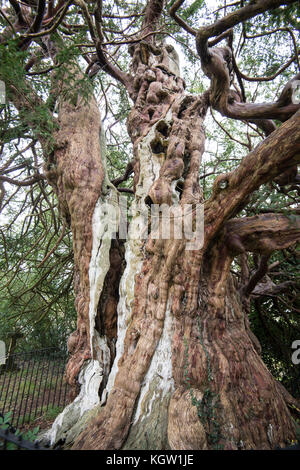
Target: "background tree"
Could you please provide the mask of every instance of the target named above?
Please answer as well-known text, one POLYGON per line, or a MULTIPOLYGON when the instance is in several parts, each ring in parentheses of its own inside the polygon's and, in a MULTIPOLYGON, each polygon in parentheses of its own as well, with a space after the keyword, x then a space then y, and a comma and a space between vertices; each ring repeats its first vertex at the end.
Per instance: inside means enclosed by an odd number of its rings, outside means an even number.
MULTIPOLYGON (((273 376, 264 364, 294 392, 295 371, 288 360, 289 343, 299 327, 296 311, 297 286, 292 265, 299 233, 297 164, 300 157, 300 110, 292 91, 299 76, 299 2, 273 0, 224 4, 199 1, 185 3, 181 0, 166 4, 161 0, 130 2, 38 1, 12 2, 0 10, 2 20, 0 77, 6 84, 8 103, 3 108, 3 130, 2 205, 13 201, 14 195, 3 192, 7 184, 33 188, 27 193, 38 213, 31 226, 48 240, 44 255, 32 269, 41 283, 41 267, 48 266, 47 287, 52 283, 51 273, 62 273, 57 294, 67 294, 71 274, 64 269, 71 253, 66 237, 72 232, 74 267, 74 288, 78 327, 68 340, 70 358, 65 375, 73 388, 74 400, 55 421, 50 436, 52 443, 64 438, 77 449, 159 448, 186 449, 222 448, 227 449, 275 448, 296 438, 291 412, 296 416, 299 404, 273 376), (205 235, 202 249, 187 250, 188 239, 159 239, 150 232, 148 240, 129 238, 128 242, 104 236, 109 220, 106 203, 117 203, 122 192, 132 200, 131 235, 139 224, 139 212, 152 204, 204 204, 205 235), (185 51, 186 82, 181 76, 174 41, 185 51), (62 221, 60 231, 46 229, 56 221, 55 198, 49 198, 53 189, 62 221), (204 155, 204 120, 209 112, 208 145, 204 155), (275 333, 274 321, 288 328, 288 335, 275 333), (97 98, 106 121, 107 150, 97 98), (264 353, 249 325, 263 341, 264 353), (124 116, 132 148, 123 129, 124 116), (45 217, 39 199, 48 207, 45 217), (22 149, 12 153, 16 142, 22 149), (254 55, 253 40, 258 46, 254 55)), ((28 292, 21 290, 23 307, 33 294, 34 283, 28 292)), ((48 319, 47 306, 59 300, 48 293, 43 304, 48 319)), ((10 268, 18 281, 21 277, 19 263, 10 268)), ((20 259, 26 260, 23 249, 20 259)))

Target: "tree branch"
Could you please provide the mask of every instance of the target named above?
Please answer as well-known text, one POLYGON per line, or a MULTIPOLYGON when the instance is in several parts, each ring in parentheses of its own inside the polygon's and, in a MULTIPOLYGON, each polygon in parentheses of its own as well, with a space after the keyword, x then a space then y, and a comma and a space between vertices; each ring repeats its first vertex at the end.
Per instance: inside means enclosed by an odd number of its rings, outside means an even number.
POLYGON ((2 175, 0 175, 0 181, 7 182, 14 185, 19 186, 25 187, 26 186, 31 186, 40 180, 42 180, 46 179, 43 175, 37 174, 31 178, 31 179, 23 181, 19 181, 15 179, 10 178, 2 175))
POLYGON ((127 164, 124 175, 113 180, 112 183, 115 187, 116 187, 123 182, 126 181, 133 172, 133 163, 132 161, 127 164))
POLYGON ((249 195, 263 184, 269 182, 286 170, 294 166, 300 162, 300 111, 299 111, 278 128, 243 159, 241 163, 237 169, 227 174, 219 175, 214 182, 212 196, 205 204, 205 219, 207 227, 208 240, 212 236, 214 236, 228 218, 232 217, 247 204, 247 199, 249 195))
POLYGON ((252 1, 240 9, 228 14, 211 25, 202 27, 198 31, 196 37, 196 44, 199 54, 200 54, 206 41, 210 38, 221 34, 240 23, 252 18, 260 14, 283 5, 289 5, 295 3, 295 0, 257 0, 253 2, 252 1))
POLYGON ((254 289, 255 287, 262 278, 267 274, 268 270, 268 261, 270 257, 270 253, 266 255, 262 255, 261 259, 260 264, 257 270, 252 276, 249 281, 247 285, 243 287, 242 291, 243 295, 248 296, 249 296, 254 289))
POLYGON ((209 49, 202 60, 202 66, 204 73, 211 79, 210 102, 213 108, 219 111, 221 114, 230 118, 242 120, 265 119, 276 119, 282 121, 286 121, 300 108, 300 104, 292 103, 293 84, 300 79, 300 73, 298 74, 286 84, 278 100, 272 103, 248 103, 242 102, 236 92, 230 89, 234 58, 233 60, 232 52, 229 47, 221 47, 213 49, 209 49))
MULTIPOLYGON (((30 26, 28 30, 25 34, 33 34, 37 33, 40 29, 44 16, 46 4, 46 0, 39 0, 38 3, 37 13, 35 18, 31 26, 30 26)), ((24 39, 19 46, 22 50, 26 49, 30 43, 32 39, 28 38, 24 39)))
POLYGON ((96 47, 97 59, 93 65, 93 63, 89 64, 87 71, 90 77, 94 76, 101 69, 106 72, 112 77, 123 84, 127 89, 131 89, 132 78, 129 74, 125 73, 111 63, 107 58, 103 49, 102 43, 103 41, 103 35, 101 27, 101 17, 102 5, 100 1, 98 1, 96 10, 95 15, 95 27, 91 17, 89 11, 85 2, 81 0, 76 0, 76 4, 81 8, 86 20, 89 30, 92 39, 96 47))
POLYGON ((17 0, 9 0, 9 1, 13 8, 16 14, 18 19, 19 25, 24 26, 28 25, 24 18, 22 12, 21 8, 17 0))
MULTIPOLYGON (((219 42, 227 36, 229 39, 229 44, 232 43, 232 27, 259 14, 282 5, 286 5, 294 3, 294 1, 266 0, 257 0, 259 1, 251 2, 244 7, 228 15, 217 21, 212 25, 203 27, 197 32, 196 41, 197 50, 200 56, 202 66, 204 73, 211 79, 210 101, 213 108, 217 110, 223 115, 233 119, 246 120, 277 119, 281 121, 287 120, 300 108, 300 104, 296 104, 292 102, 292 92, 293 82, 300 79, 300 73, 287 83, 278 101, 274 103, 263 103, 259 104, 242 102, 237 93, 230 89, 232 78, 232 71, 235 71, 241 87, 241 79, 243 75, 238 69, 231 47, 220 47, 212 49, 211 47, 219 42), (212 41, 208 43, 208 38, 218 36, 212 41)), ((288 31, 292 35, 295 52, 295 57, 299 63, 298 54, 294 36, 290 29, 286 28, 280 28, 280 30, 288 31)), ((244 95, 242 87, 242 96, 244 95)))
POLYGON ((169 11, 171 17, 186 31, 194 36, 196 36, 197 32, 194 28, 190 27, 182 18, 177 15, 177 12, 180 7, 181 7, 185 0, 176 0, 172 6, 169 11))
POLYGON ((65 232, 65 229, 66 227, 64 222, 63 225, 61 233, 56 243, 52 249, 50 250, 39 264, 37 267, 38 270, 55 251, 59 245, 64 236, 65 232))
POLYGON ((224 243, 228 248, 232 255, 241 254, 247 251, 259 253, 263 256, 259 267, 254 276, 254 278, 258 280, 266 274, 267 270, 267 261, 273 251, 277 250, 281 250, 293 244, 300 239, 300 216, 289 217, 281 214, 275 214, 271 213, 251 217, 231 219, 225 225, 225 230, 224 243))
POLYGON ((161 16, 163 10, 164 0, 149 0, 146 7, 144 20, 143 22, 142 29, 143 35, 147 34, 150 32, 154 31, 156 27, 156 25, 161 16))
POLYGON ((101 46, 101 45, 100 41, 97 41, 96 48, 98 61, 100 66, 103 71, 107 72, 110 76, 114 78, 123 84, 127 89, 131 89, 132 79, 131 75, 123 72, 111 63, 107 58, 101 46))
MULTIPOLYGON (((283 282, 279 284, 276 284, 271 281, 264 283, 258 283, 252 291, 252 294, 256 296, 276 296, 279 294, 287 292, 290 288, 297 285, 297 281, 291 281, 291 280, 283 282)), ((270 270, 270 265, 269 267, 269 272, 270 270)))
POLYGON ((51 34, 54 30, 55 31, 62 21, 67 12, 68 8, 69 8, 73 1, 74 0, 67 0, 67 1, 63 8, 61 8, 51 20, 51 24, 53 22, 52 26, 50 26, 47 30, 43 30, 38 32, 33 33, 29 33, 29 32, 23 35, 26 41, 28 39, 33 39, 47 35, 51 34))

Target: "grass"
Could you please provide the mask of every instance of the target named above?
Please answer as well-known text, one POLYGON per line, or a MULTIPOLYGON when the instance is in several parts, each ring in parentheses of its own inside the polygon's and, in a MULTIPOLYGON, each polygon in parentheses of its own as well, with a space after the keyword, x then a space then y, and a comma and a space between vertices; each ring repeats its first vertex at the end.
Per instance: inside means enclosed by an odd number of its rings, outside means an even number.
POLYGON ((37 414, 38 418, 34 418, 34 416, 27 414, 24 415, 22 422, 24 419, 24 424, 30 424, 34 422, 38 419, 38 420, 43 419, 46 421, 54 421, 57 416, 63 411, 64 407, 62 406, 57 406, 49 405, 47 410, 47 405, 44 405, 44 406, 37 409, 37 414))
POLYGON ((66 384, 62 380, 62 376, 64 369, 64 364, 46 360, 42 360, 38 362, 22 363, 18 370, 12 370, 0 375, 0 413, 4 414, 10 411, 13 415, 13 420, 11 424, 19 426, 33 422, 38 418, 43 417, 47 420, 55 419, 62 409, 61 405, 65 396, 66 384), (18 424, 16 421, 17 415, 21 415, 18 424))
POLYGON ((45 414, 46 415, 44 415, 46 419, 51 420, 55 420, 56 417, 63 411, 64 407, 60 406, 54 406, 47 409, 45 414))

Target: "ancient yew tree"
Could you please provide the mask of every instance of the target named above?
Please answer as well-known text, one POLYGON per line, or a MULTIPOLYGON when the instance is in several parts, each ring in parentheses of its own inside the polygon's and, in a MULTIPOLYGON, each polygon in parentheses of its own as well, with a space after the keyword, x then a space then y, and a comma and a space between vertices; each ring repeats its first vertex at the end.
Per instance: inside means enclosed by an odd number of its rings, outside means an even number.
POLYGON ((31 188, 33 202, 50 188, 57 198, 62 227, 56 243, 50 246, 39 264, 41 271, 67 233, 72 233, 74 263, 73 282, 78 326, 68 339, 69 359, 65 376, 72 389, 72 401, 54 423, 47 436, 53 445, 60 440, 73 449, 271 449, 295 440, 299 403, 266 367, 260 343, 251 328, 250 319, 254 310, 268 330, 267 312, 271 307, 286 318, 294 332, 300 330, 292 309, 297 282, 285 272, 276 277, 273 269, 285 265, 280 256, 293 257, 300 236, 299 197, 300 109, 297 88, 300 82, 298 2, 275 0, 239 1, 227 5, 221 2, 148 0, 131 3, 119 1, 11 0, 1 8, 1 58, 0 77, 6 88, 6 102, 2 108, 1 151, 1 204, 5 205, 8 185, 31 188), (146 237, 135 237, 141 212, 154 205, 191 207, 194 226, 198 205, 204 208, 204 243, 191 247, 189 237, 159 237, 149 225, 146 237), (131 210, 127 241, 117 232, 115 237, 107 236, 111 205, 119 206, 127 196, 131 210), (112 129, 111 117, 119 105, 127 115, 126 126, 132 147, 127 161, 119 141, 126 139, 119 114, 117 139, 106 144, 105 129, 112 129), (217 143, 212 142, 210 165, 204 158, 206 134, 215 125, 229 144, 220 157, 217 143), (179 58, 188 69, 190 61, 198 68, 189 90, 179 67, 179 58), (12 143, 23 143, 22 152, 10 153, 12 143), (22 172, 16 176, 19 153, 24 157, 22 172), (278 43, 281 51, 270 51, 278 43), (266 85, 262 92, 257 91, 260 84, 266 85))

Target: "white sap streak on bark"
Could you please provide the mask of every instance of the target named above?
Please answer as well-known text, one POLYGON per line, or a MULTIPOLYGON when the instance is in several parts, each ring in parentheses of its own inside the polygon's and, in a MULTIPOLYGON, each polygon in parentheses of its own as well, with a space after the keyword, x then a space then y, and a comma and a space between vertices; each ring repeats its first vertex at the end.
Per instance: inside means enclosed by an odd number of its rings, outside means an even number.
POLYGON ((112 215, 106 203, 114 204, 116 194, 116 190, 110 188, 104 200, 101 196, 97 202, 94 211, 92 221, 92 233, 93 237, 92 250, 89 268, 90 296, 89 309, 90 337, 90 344, 92 359, 85 362, 79 374, 78 379, 80 386, 80 392, 73 402, 67 406, 64 410, 55 420, 50 431, 45 437, 50 440, 52 446, 59 439, 65 438, 82 415, 87 411, 99 404, 99 387, 104 377, 108 375, 110 363, 110 350, 105 337, 101 337, 95 328, 95 320, 97 312, 97 308, 106 275, 110 267, 109 254, 111 243, 111 237, 109 231, 110 223, 112 215))
POLYGON ((109 255, 111 244, 111 230, 113 227, 109 224, 113 215, 110 208, 106 203, 113 205, 115 193, 111 188, 104 204, 100 197, 96 204, 92 221, 93 241, 91 258, 89 266, 90 298, 89 309, 90 335, 90 347, 93 357, 98 364, 99 372, 101 378, 99 386, 104 375, 109 373, 110 357, 110 350, 105 337, 101 337, 95 328, 95 320, 97 313, 97 309, 105 278, 110 266, 109 255))
POLYGON ((165 319, 163 331, 157 347, 152 359, 151 364, 144 379, 144 384, 142 387, 135 414, 133 424, 134 424, 140 419, 142 420, 151 414, 152 405, 156 397, 159 397, 160 401, 167 393, 173 392, 175 390, 172 369, 172 349, 171 351, 173 332, 173 327, 172 318, 168 301, 165 315, 165 319), (152 395, 149 392, 150 385, 155 382, 159 384, 152 395), (147 414, 143 414, 142 410, 147 410, 147 414))
POLYGON ((95 327, 95 321, 97 313, 97 309, 105 278, 110 266, 109 254, 111 245, 112 232, 117 230, 117 206, 118 200, 116 188, 110 182, 107 174, 106 163, 106 146, 104 128, 102 124, 99 137, 101 150, 100 154, 104 172, 104 180, 102 186, 102 194, 96 202, 92 219, 92 249, 89 267, 89 276, 90 294, 89 307, 90 347, 92 359, 85 362, 77 378, 80 385, 80 392, 73 402, 69 404, 54 422, 51 429, 46 433, 45 438, 50 440, 51 446, 60 439, 68 438, 76 427, 78 420, 87 412, 99 404, 99 388, 104 377, 109 374, 110 360, 110 350, 108 346, 106 337, 101 337, 95 327), (116 208, 115 212, 112 207, 116 208))
MULTIPOLYGON (((132 305, 134 300, 135 276, 140 271, 144 257, 142 250, 145 240, 136 237, 135 234, 138 230, 139 222, 139 211, 147 210, 144 200, 148 193, 152 184, 159 176, 159 172, 161 167, 164 162, 164 159, 153 154, 151 148, 151 142, 155 137, 155 131, 157 123, 139 144, 138 152, 140 164, 140 169, 139 180, 136 187, 134 206, 133 210, 135 210, 130 226, 128 234, 128 240, 125 246, 125 252, 126 266, 120 284, 120 297, 118 305, 118 330, 116 348, 116 356, 109 377, 105 393, 103 395, 102 403, 105 402, 107 394, 112 390, 118 369, 118 362, 123 353, 124 347, 124 341, 128 325, 131 318, 132 305)), ((163 121, 170 122, 172 118, 172 113, 170 109, 163 121)))
POLYGON ((61 414, 59 414, 53 424, 51 429, 43 436, 43 440, 50 442, 50 445, 54 445, 59 439, 65 439, 72 428, 83 414, 98 404, 99 400, 98 394, 99 384, 101 381, 101 376, 99 370, 99 365, 98 361, 91 360, 86 362, 80 372, 78 379, 79 384, 81 385, 80 392, 73 402, 68 405, 61 414))

